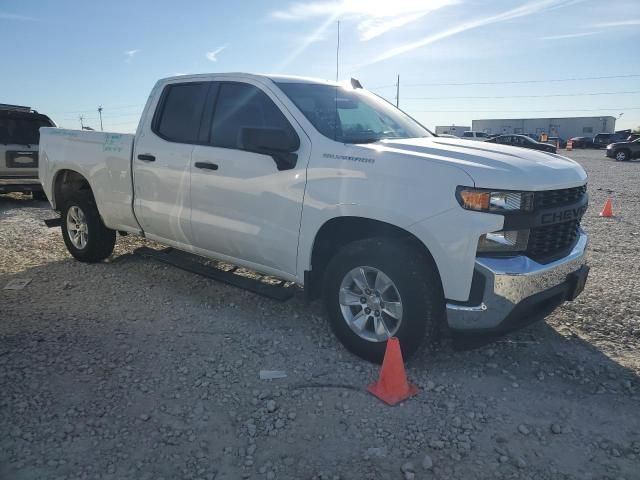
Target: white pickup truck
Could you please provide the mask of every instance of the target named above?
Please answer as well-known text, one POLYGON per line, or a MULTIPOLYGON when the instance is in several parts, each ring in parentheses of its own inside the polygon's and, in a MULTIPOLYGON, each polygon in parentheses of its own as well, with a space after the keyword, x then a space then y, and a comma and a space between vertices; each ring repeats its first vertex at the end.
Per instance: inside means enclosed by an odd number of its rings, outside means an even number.
POLYGON ((586 174, 576 162, 558 155, 507 146, 438 137, 391 104, 362 88, 356 80, 346 85, 303 78, 232 73, 181 76, 160 80, 151 91, 135 135, 41 128, 39 179, 54 209, 61 212, 63 238, 72 256, 84 262, 97 262, 112 254, 117 231, 132 233, 198 255, 231 263, 303 285, 308 299, 323 297, 333 331, 349 350, 369 360, 381 360, 388 335, 399 337, 405 357, 446 327, 460 333, 502 333, 543 317, 563 302, 575 298, 583 289, 588 270, 585 254, 587 238, 579 223, 587 207, 586 174))

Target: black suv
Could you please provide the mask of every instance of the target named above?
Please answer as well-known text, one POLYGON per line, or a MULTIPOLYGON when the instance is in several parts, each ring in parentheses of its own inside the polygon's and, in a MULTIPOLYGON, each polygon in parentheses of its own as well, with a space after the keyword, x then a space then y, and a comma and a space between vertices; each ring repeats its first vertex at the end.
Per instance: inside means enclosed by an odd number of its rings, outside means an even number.
POLYGON ((593 146, 596 148, 605 148, 612 143, 625 141, 629 134, 629 132, 617 132, 615 133, 600 133, 595 136, 593 140, 593 146))
POLYGON ((606 155, 608 157, 613 158, 617 161, 627 161, 636 158, 640 158, 640 137, 635 140, 630 142, 627 141, 612 143, 607 146, 606 155))
POLYGON ((45 200, 41 185, 38 179, 38 158, 39 128, 44 127, 55 127, 54 122, 48 117, 37 112, 28 107, 0 104, 0 193, 19 192, 31 192, 35 199, 45 200))

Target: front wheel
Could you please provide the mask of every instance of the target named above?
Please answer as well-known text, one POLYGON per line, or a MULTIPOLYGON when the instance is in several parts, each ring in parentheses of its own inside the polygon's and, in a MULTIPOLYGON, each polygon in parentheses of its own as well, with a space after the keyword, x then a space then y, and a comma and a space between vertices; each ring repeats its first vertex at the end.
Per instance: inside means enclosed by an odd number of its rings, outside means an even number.
POLYGON ((325 304, 333 332, 349 351, 367 360, 379 363, 383 359, 388 337, 394 336, 399 339, 404 357, 408 358, 415 353, 426 337, 431 342, 435 341, 444 318, 444 297, 438 274, 432 261, 405 241, 382 238, 374 238, 354 242, 341 249, 331 260, 326 270, 324 288, 325 304))
POLYGON ((62 212, 62 232, 64 241, 70 254, 78 260, 91 263, 100 261, 110 256, 114 248, 116 237, 116 232, 106 227, 101 220, 95 201, 90 192, 78 192, 65 202, 62 212))
POLYGON ((629 157, 628 153, 624 150, 620 150, 616 152, 615 153, 615 160, 618 161, 626 161, 630 158, 629 157))

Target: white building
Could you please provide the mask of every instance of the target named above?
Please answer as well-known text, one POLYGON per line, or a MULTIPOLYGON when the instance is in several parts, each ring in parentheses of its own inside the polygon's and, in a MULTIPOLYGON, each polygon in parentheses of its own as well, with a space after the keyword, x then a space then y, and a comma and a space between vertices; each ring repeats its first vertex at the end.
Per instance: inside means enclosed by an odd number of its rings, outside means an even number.
POLYGON ((462 137, 463 132, 471 130, 471 128, 467 126, 460 126, 452 125, 450 126, 436 126, 435 131, 436 135, 445 134, 456 135, 454 136, 462 137))
POLYGON ((564 139, 579 136, 588 136, 592 137, 599 133, 614 133, 616 117, 610 116, 598 116, 596 117, 539 118, 523 119, 484 119, 472 121, 473 130, 485 132, 489 134, 532 134, 537 137, 543 132, 551 136, 558 136, 564 139))

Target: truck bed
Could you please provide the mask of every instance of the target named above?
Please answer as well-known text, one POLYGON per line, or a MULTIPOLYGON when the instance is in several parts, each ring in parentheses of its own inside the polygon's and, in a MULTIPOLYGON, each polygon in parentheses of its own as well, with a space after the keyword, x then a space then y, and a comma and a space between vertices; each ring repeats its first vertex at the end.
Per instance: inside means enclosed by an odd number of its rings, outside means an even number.
POLYGON ((41 128, 40 133, 40 158, 39 179, 54 208, 60 208, 55 203, 54 189, 59 176, 66 169, 80 173, 89 182, 104 222, 107 227, 118 230, 133 231, 140 230, 133 212, 133 195, 131 165, 134 135, 109 132, 100 132, 52 128, 41 128))

